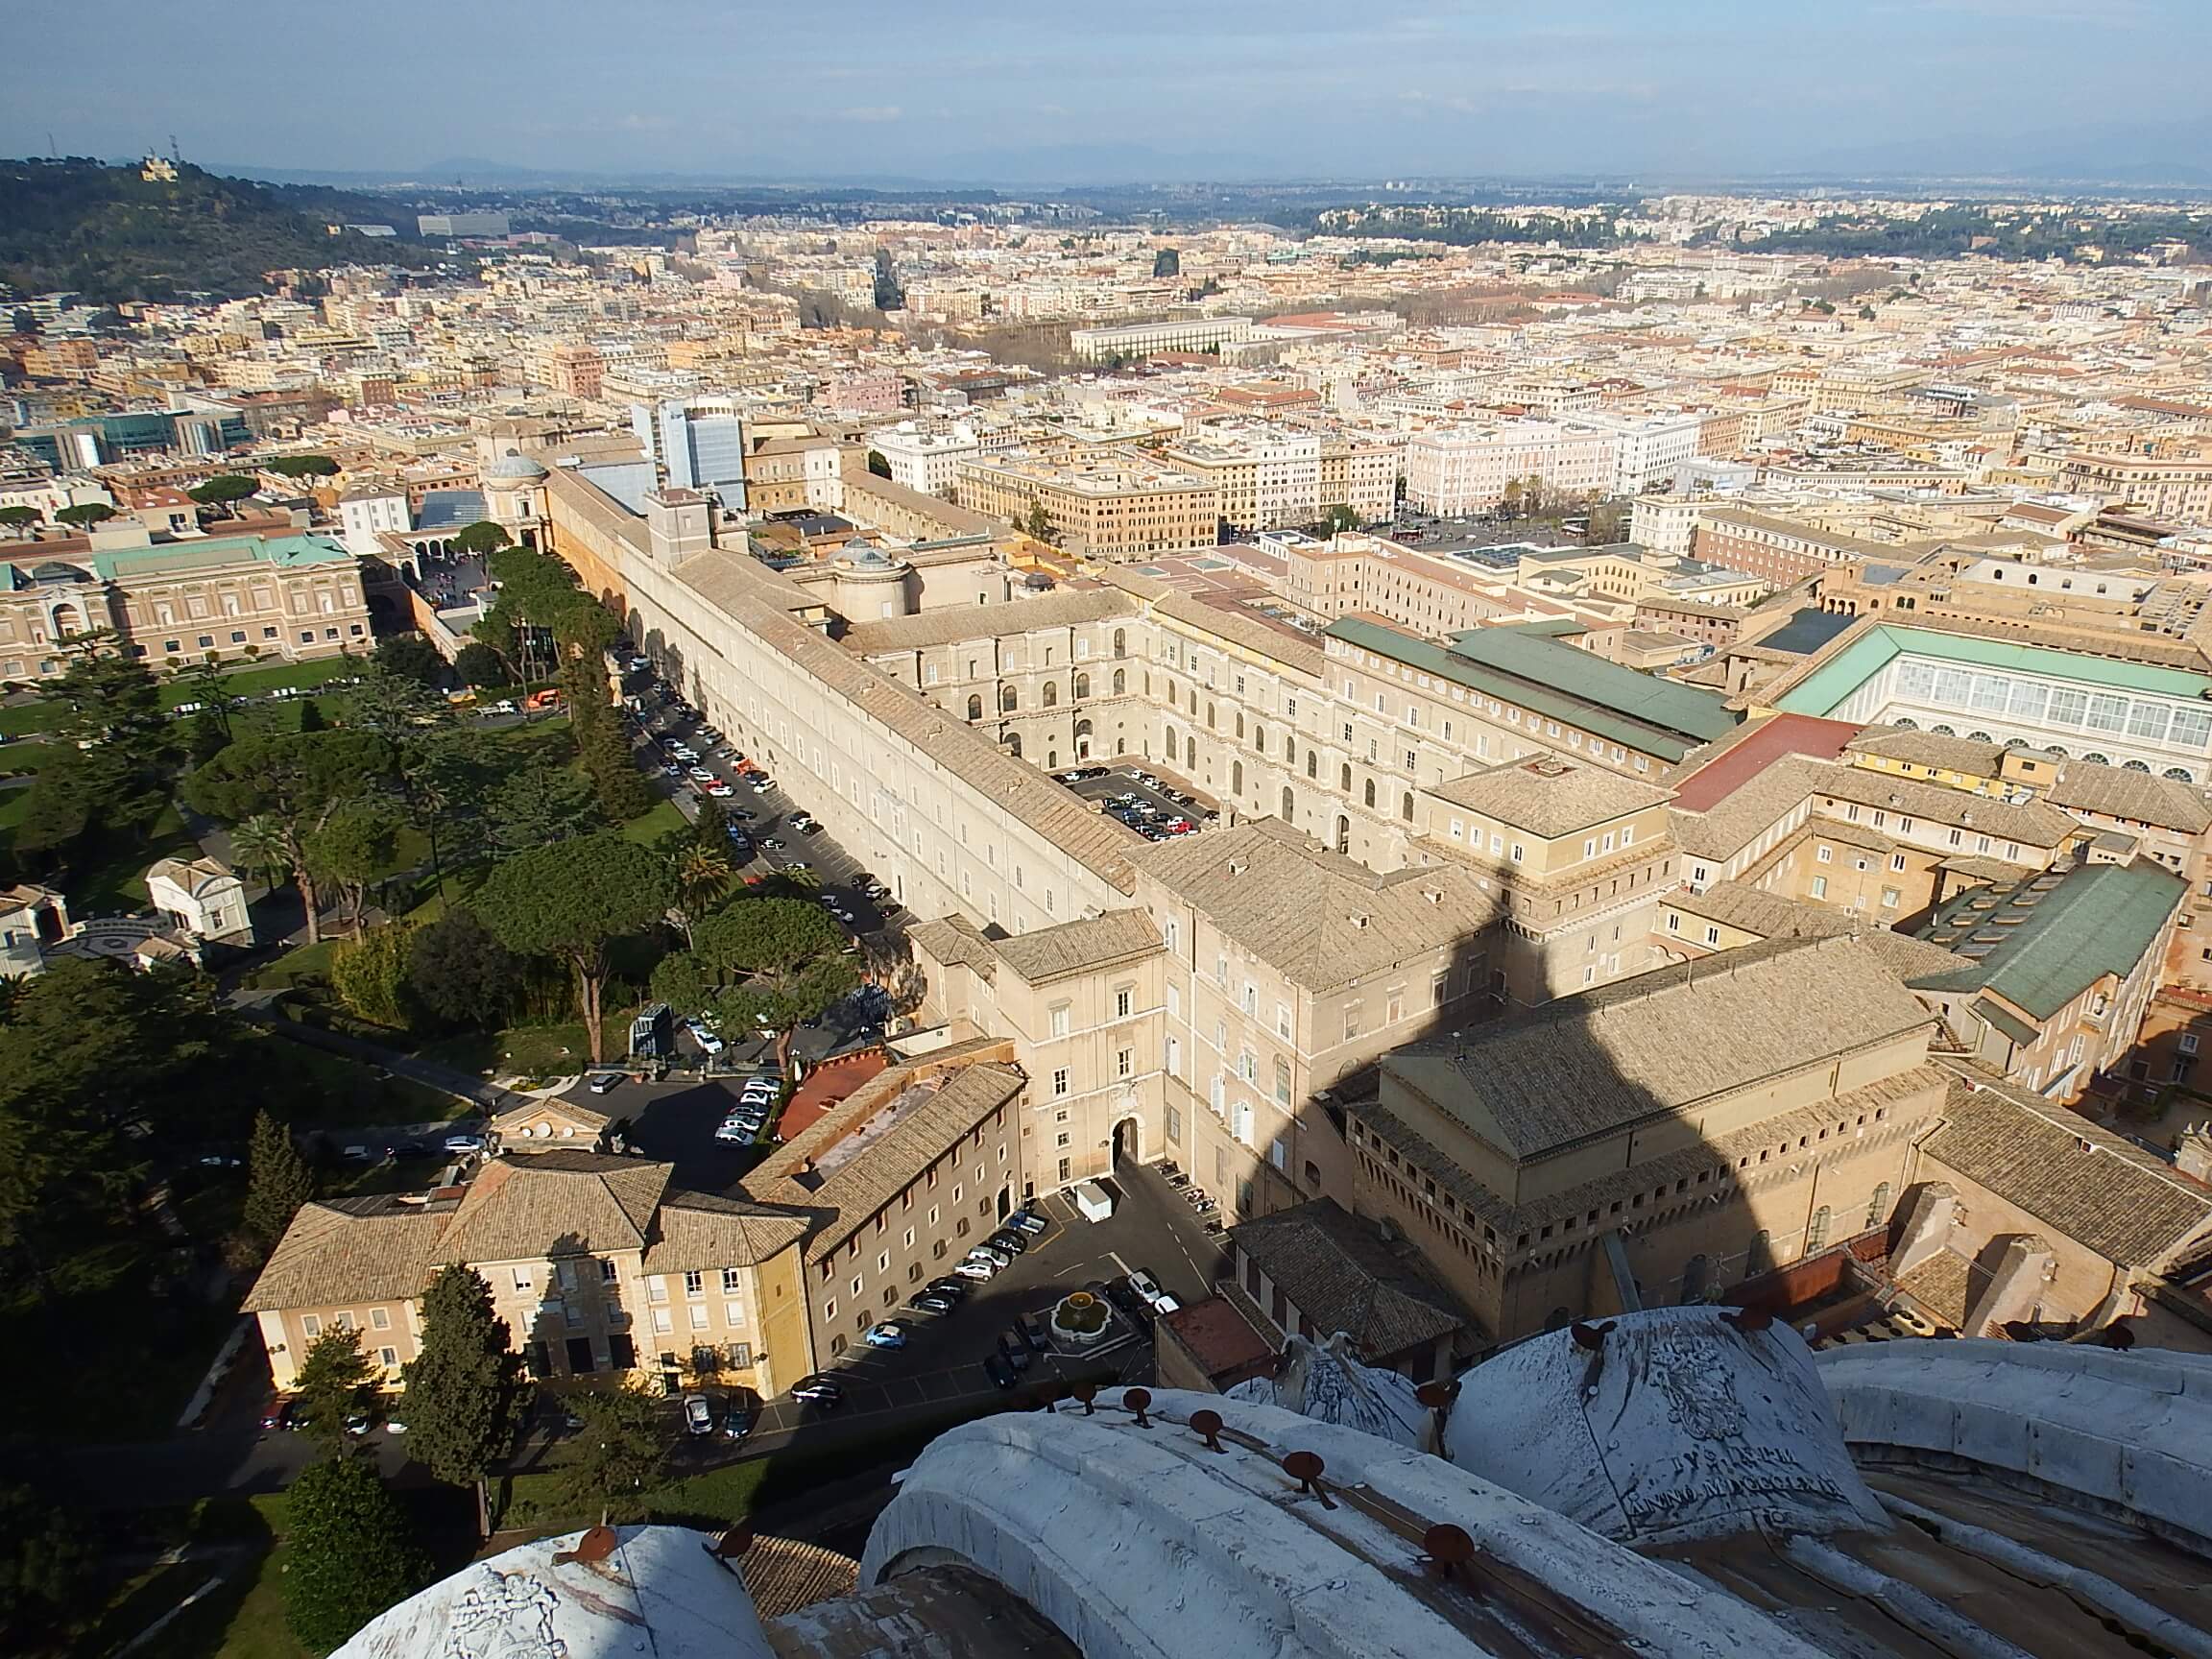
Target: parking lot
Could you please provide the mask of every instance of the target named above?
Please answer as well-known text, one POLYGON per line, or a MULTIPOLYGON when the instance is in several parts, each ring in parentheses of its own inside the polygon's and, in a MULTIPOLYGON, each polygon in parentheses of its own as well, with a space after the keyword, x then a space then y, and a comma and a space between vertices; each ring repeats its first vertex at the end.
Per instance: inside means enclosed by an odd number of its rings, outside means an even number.
MULTIPOLYGON (((1222 1253, 1190 1210, 1153 1170, 1125 1167, 1114 1183, 1120 1194, 1114 1214, 1101 1223, 1086 1222, 1063 1194, 1046 1194, 1035 1206, 1050 1226, 1013 1265, 975 1286, 949 1314, 932 1314, 903 1308, 891 1316, 908 1335, 904 1348, 880 1350, 855 1344, 825 1368, 845 1386, 845 1400, 834 1408, 794 1401, 786 1394, 769 1403, 757 1421, 756 1438, 808 1427, 840 1424, 964 1400, 1000 1396, 981 1363, 1020 1313, 1045 1325, 1054 1304, 1070 1291, 1119 1280, 1134 1268, 1147 1272, 1186 1306, 1208 1295, 1222 1269, 1222 1253)), ((1109 1340, 1077 1354, 1055 1352, 1039 1357, 1018 1380, 1017 1394, 1052 1380, 1111 1375, 1123 1382, 1149 1382, 1154 1373, 1149 1327, 1117 1309, 1109 1340)))
MULTIPOLYGON (((1114 801, 1118 796, 1132 795, 1140 805, 1151 807, 1162 825, 1180 816, 1200 829, 1210 820, 1212 799, 1180 789, 1168 780, 1146 773, 1158 781, 1150 783, 1140 781, 1140 768, 1123 765, 1105 769, 1104 775, 1070 781, 1069 772, 1054 775, 1064 785, 1087 800, 1114 801)), ((1132 827, 1141 828, 1149 821, 1135 812, 1132 827)))
POLYGON ((680 775, 667 778, 675 800, 687 816, 696 816, 703 799, 712 799, 748 836, 753 852, 739 873, 750 880, 794 867, 813 872, 823 898, 832 901, 852 920, 840 922, 858 939, 884 932, 898 912, 895 901, 874 902, 856 882, 866 872, 824 830, 805 830, 792 822, 794 814, 805 814, 805 804, 791 800, 767 775, 740 773, 736 762, 743 745, 728 733, 719 741, 704 736, 701 718, 640 686, 629 692, 647 701, 637 728, 655 746, 657 753, 648 762, 666 776, 668 767, 677 766, 680 775), (726 798, 709 797, 709 785, 688 775, 695 764, 732 791, 726 798), (700 757, 695 762, 669 757, 662 742, 669 737, 685 744, 700 757))

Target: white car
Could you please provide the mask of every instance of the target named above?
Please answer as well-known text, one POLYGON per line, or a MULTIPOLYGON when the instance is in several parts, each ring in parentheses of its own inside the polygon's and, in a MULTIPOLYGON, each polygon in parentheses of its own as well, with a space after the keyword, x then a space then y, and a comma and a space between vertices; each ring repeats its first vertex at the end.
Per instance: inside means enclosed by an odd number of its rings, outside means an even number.
POLYGON ((690 1394, 684 1397, 683 1410, 687 1432, 694 1435, 704 1435, 711 1432, 714 1426, 712 1407, 705 1395, 690 1394))
POLYGON ((728 782, 716 780, 705 785, 705 793, 711 798, 720 800, 733 797, 735 791, 728 782))
POLYGON ((1133 1270, 1128 1276, 1129 1287, 1155 1312, 1172 1311, 1178 1306, 1150 1275, 1141 1270, 1133 1270))
POLYGON ((710 1055, 721 1053, 725 1046, 723 1038, 700 1022, 694 1021, 687 1023, 687 1028, 704 1051, 710 1055))
POLYGON ((1007 1253, 989 1246, 975 1246, 968 1252, 966 1260, 973 1262, 984 1262, 999 1271, 1012 1266, 1013 1257, 1007 1253))
POLYGON ((986 1262, 974 1260, 965 1260, 955 1265, 953 1272, 960 1277, 974 1280, 988 1280, 994 1277, 998 1269, 986 1262))

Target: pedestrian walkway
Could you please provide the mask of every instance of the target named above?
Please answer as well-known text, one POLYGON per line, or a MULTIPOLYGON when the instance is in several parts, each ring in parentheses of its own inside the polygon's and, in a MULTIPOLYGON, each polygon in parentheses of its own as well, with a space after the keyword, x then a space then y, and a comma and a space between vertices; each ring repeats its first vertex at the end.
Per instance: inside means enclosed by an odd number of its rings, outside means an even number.
POLYGON ((490 1117, 528 1104, 532 1097, 501 1087, 469 1072, 341 1034, 303 1024, 276 1012, 273 1003, 280 992, 265 989, 230 992, 228 1002, 244 1018, 292 1041, 382 1068, 386 1071, 478 1106, 490 1117))

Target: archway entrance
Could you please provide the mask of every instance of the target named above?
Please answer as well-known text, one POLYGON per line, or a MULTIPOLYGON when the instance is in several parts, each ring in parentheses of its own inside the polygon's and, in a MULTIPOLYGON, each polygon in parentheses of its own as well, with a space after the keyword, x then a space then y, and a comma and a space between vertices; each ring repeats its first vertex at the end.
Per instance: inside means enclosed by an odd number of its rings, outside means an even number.
POLYGON ((1011 1186, 1001 1186, 997 1194, 996 1203, 997 1217, 1001 1221, 1011 1213, 1012 1207, 1011 1186))
POLYGON ((1336 820, 1335 829, 1335 851, 1341 854, 1348 854, 1350 851, 1350 824, 1347 816, 1339 815, 1336 820))
POLYGON ((1140 1155, 1140 1126, 1136 1118, 1124 1118, 1115 1124, 1112 1133, 1112 1165, 1118 1168, 1124 1161, 1135 1161, 1140 1155))

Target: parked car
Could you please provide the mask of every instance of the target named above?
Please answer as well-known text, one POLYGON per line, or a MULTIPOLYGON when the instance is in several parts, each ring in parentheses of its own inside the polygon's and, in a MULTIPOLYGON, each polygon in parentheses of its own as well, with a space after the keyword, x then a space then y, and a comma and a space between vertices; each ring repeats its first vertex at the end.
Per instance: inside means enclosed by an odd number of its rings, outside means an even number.
POLYGON ((985 1355, 981 1362, 987 1376, 993 1384, 1002 1390, 1011 1390, 1016 1386, 1017 1379, 1014 1369, 1000 1354, 995 1352, 985 1355))
POLYGON ((757 1133, 757 1127, 745 1124, 733 1119, 726 1121, 717 1128, 713 1138, 718 1142, 741 1144, 751 1144, 757 1133))
POLYGON ((624 1080, 623 1074, 615 1072, 599 1072, 591 1075, 588 1084, 589 1091, 595 1094, 604 1094, 610 1093, 624 1080))
POLYGON ((701 1023, 695 1022, 689 1023, 687 1027, 702 1049, 709 1055, 716 1055, 722 1052, 726 1045, 721 1037, 701 1023))
POLYGON ((728 1439, 740 1440, 749 1434, 755 1423, 755 1413, 749 1401, 733 1397, 725 1406, 721 1431, 728 1439))
POLYGON ((443 1150, 448 1153, 476 1153, 486 1149, 487 1143, 485 1137, 480 1134, 464 1132, 448 1135, 443 1142, 443 1150))
POLYGON ((1023 1210, 1015 1212, 1007 1217, 1006 1225, 1033 1237, 1043 1234, 1048 1225, 1045 1218, 1029 1211, 1023 1210))
POLYGON ((1031 1315, 1023 1314, 1017 1316, 1014 1327, 1023 1342, 1032 1352, 1041 1354, 1049 1351, 1049 1342, 1041 1323, 1031 1315))
POLYGON ((682 1407, 686 1431, 694 1436, 711 1433, 714 1426, 711 1405, 706 1396, 701 1394, 688 1394, 683 1397, 682 1407))
POLYGON ((734 788, 725 781, 717 779, 706 785, 705 792, 709 797, 715 799, 725 799, 733 796, 734 788))
POLYGON ((989 1262, 970 1259, 962 1262, 952 1270, 960 1277, 973 1280, 990 1280, 998 1269, 989 1262))
POLYGON ((780 851, 785 848, 787 844, 784 840, 777 836, 771 835, 761 837, 757 844, 761 849, 769 851, 780 851))
POLYGON ((888 1349, 901 1349, 907 1345, 907 1333, 895 1323, 882 1323, 871 1328, 864 1335, 863 1340, 870 1348, 888 1349))
POLYGON ((959 1277, 942 1276, 929 1282, 926 1288, 929 1291, 945 1295, 955 1301, 962 1299, 969 1293, 970 1286, 959 1277))
POLYGON ((1002 1229, 984 1239, 984 1247, 994 1250, 1010 1257, 1018 1257, 1027 1249, 1028 1238, 1017 1231, 1002 1229))
POLYGON ((773 779, 764 774, 757 774, 751 778, 751 789, 757 795, 763 795, 775 786, 773 779))
POLYGON ((940 1291, 925 1289, 909 1299, 906 1305, 910 1309, 941 1314, 950 1312, 955 1305, 955 1300, 940 1291))
POLYGON ((1005 1333, 998 1337, 998 1353, 1018 1373, 1028 1371, 1033 1363, 1033 1357, 1025 1342, 1020 1340, 1018 1334, 1012 1341, 1005 1333))
POLYGON ((997 1269, 1002 1270, 1011 1266, 1014 1259, 1012 1255, 986 1245, 976 1245, 969 1251, 966 1259, 970 1261, 985 1261, 997 1269))
POLYGON ((836 1380, 824 1374, 811 1374, 793 1385, 790 1391, 794 1399, 819 1405, 831 1409, 842 1402, 844 1395, 843 1384, 836 1380))

